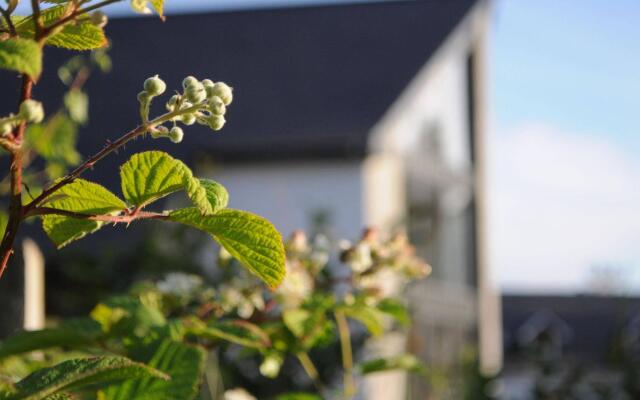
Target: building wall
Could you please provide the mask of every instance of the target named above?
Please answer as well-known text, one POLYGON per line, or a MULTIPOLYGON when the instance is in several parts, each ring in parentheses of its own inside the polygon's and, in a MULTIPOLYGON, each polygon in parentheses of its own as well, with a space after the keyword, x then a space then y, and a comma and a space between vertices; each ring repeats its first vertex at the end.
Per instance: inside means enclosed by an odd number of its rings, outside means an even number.
POLYGON ((286 238, 294 229, 304 229, 308 231, 314 228, 313 220, 320 214, 326 214, 331 234, 337 238, 355 238, 359 236, 365 223, 365 211, 363 207, 363 169, 361 161, 326 161, 322 162, 286 161, 260 164, 222 165, 214 170, 204 172, 207 176, 220 182, 227 188, 230 194, 230 207, 247 210, 263 216, 271 221, 286 238))

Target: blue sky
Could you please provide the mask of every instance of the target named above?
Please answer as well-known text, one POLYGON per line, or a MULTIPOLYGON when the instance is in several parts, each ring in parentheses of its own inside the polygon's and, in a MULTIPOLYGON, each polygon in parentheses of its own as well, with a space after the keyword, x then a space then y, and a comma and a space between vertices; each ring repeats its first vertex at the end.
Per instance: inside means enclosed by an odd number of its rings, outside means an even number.
POLYGON ((561 1, 553 0, 497 0, 492 25, 489 80, 491 116, 489 151, 489 212, 490 254, 496 281, 505 289, 532 291, 580 291, 593 286, 595 271, 609 271, 599 283, 638 293, 640 289, 640 155, 640 40, 640 2, 633 0, 602 1, 598 0, 561 1))

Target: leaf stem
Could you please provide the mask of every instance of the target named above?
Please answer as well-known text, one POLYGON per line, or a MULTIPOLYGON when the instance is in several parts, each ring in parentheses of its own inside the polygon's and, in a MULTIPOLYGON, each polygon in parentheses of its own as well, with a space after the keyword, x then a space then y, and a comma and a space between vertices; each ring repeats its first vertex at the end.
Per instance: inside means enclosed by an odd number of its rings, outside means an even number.
POLYGON ((356 388, 353 373, 353 358, 350 329, 346 317, 342 311, 335 311, 334 315, 335 317, 338 329, 342 355, 343 373, 343 392, 345 400, 349 400, 353 398, 356 392, 356 388))
POLYGON ((309 356, 307 352, 300 352, 296 354, 296 356, 300 362, 305 372, 309 377, 318 391, 323 392, 325 388, 320 380, 320 376, 313 362, 309 356))

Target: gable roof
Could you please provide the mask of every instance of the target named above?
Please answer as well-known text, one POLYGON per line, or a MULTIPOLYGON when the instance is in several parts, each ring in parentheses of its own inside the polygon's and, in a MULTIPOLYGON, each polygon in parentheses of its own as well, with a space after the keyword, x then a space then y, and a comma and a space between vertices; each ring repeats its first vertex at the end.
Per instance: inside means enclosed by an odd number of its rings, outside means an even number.
POLYGON ((571 337, 563 343, 563 354, 574 356, 582 360, 592 360, 605 361, 615 348, 616 342, 621 334, 634 333, 637 319, 640 314, 640 297, 584 295, 503 295, 502 300, 503 332, 504 344, 507 361, 517 359, 521 354, 518 341, 519 332, 536 315, 543 313, 552 314, 557 320, 555 324, 561 323, 566 325, 572 333, 571 337))
MULTIPOLYGON (((359 4, 252 10, 171 16, 163 24, 156 18, 114 19, 106 27, 113 44, 110 53, 114 61, 114 70, 104 77, 94 73, 87 85, 91 98, 91 121, 80 140, 82 154, 92 153, 109 139, 115 138, 138 124, 136 96, 145 78, 156 73, 167 81, 169 88, 179 88, 181 80, 187 75, 226 81, 235 88, 235 99, 228 113, 228 124, 219 135, 201 127, 190 128, 183 143, 179 147, 163 141, 152 145, 168 149, 177 156, 191 158, 200 150, 219 160, 242 160, 296 158, 360 157, 364 155, 369 131, 477 0, 413 0, 359 4)), ((56 68, 69 54, 63 51, 47 50, 46 63, 49 69, 36 90, 36 97, 47 99, 63 90, 53 77, 56 68)), ((0 86, 4 86, 5 79, 0 78, 0 86)))

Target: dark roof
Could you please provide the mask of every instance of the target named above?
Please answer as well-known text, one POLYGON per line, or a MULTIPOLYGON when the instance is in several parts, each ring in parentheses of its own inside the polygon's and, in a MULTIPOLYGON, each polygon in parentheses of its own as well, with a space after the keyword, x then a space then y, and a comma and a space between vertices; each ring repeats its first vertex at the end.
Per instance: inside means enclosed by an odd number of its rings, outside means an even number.
POLYGON ((581 295, 572 296, 552 295, 504 295, 502 299, 503 323, 503 336, 507 360, 512 359, 518 355, 518 334, 521 328, 542 312, 550 313, 567 325, 572 331, 571 339, 564 343, 563 354, 572 355, 584 360, 605 360, 611 355, 617 340, 633 325, 633 321, 640 317, 640 297, 581 295))
MULTIPOLYGON (((182 79, 188 74, 225 81, 235 87, 235 100, 228 114, 228 124, 219 136, 201 127, 190 129, 184 142, 179 146, 162 143, 145 144, 139 148, 157 147, 170 148, 173 155, 191 157, 195 151, 205 151, 218 159, 230 160, 298 158, 360 157, 365 153, 368 132, 477 0, 416 0, 359 4, 252 10, 171 16, 162 24, 157 18, 113 19, 106 28, 112 43, 113 71, 107 76, 93 76, 88 83, 91 99, 91 122, 81 138, 81 151, 86 154, 103 145, 106 139, 115 137, 138 124, 136 96, 145 78, 158 72, 168 83, 170 88, 178 88, 182 79)), ((53 76, 55 69, 69 53, 49 49, 45 59, 48 69, 35 94, 39 98, 56 98, 62 89, 53 76)), ((7 77, 0 77, 0 87, 6 88, 7 77)), ((9 106, 5 102, 7 92, 3 90, 2 109, 9 106)))

